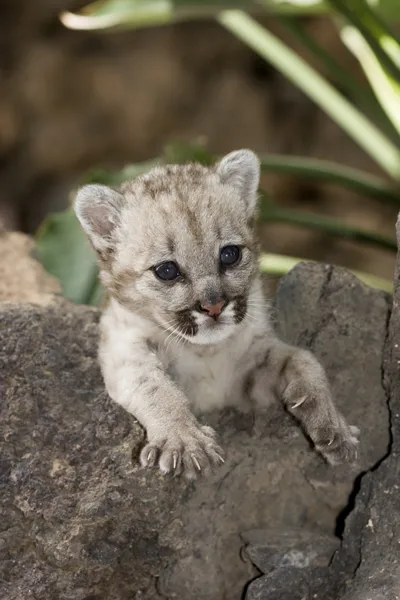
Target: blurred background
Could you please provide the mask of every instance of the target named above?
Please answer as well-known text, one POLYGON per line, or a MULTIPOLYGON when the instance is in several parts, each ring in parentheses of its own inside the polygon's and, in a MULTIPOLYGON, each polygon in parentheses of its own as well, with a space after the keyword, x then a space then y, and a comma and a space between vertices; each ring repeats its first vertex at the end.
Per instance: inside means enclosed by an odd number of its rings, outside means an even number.
POLYGON ((30 262, 22 275, 18 268, 21 252, 33 253, 59 282, 64 295, 77 302, 99 304, 101 297, 94 258, 70 209, 75 187, 90 180, 116 185, 157 163, 199 160, 209 163, 231 150, 248 147, 260 154, 263 166, 260 229, 264 254, 261 266, 272 277, 279 277, 301 258, 347 266, 371 284, 390 291, 395 259, 395 224, 400 205, 400 46, 398 40, 400 17, 398 0, 297 0, 221 1, 115 0, 90 4, 68 0, 3 0, 0 10, 0 156, 0 243, 2 288, 29 285, 30 262), (21 234, 34 236, 35 246, 21 234))

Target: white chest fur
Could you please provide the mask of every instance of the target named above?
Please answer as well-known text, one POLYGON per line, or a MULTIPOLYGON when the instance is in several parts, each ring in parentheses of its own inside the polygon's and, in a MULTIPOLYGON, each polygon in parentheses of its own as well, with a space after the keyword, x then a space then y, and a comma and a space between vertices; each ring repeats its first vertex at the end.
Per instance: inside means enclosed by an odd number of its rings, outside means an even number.
POLYGON ((258 309, 249 310, 248 317, 238 326, 234 334, 225 340, 215 344, 195 344, 179 338, 171 339, 168 334, 155 327, 149 327, 145 321, 112 302, 101 321, 103 340, 100 349, 100 359, 105 380, 108 391, 113 398, 129 410, 139 385, 138 381, 152 376, 157 370, 158 363, 185 395, 190 402, 192 410, 197 413, 206 412, 229 405, 239 405, 243 399, 243 391, 246 379, 254 367, 260 352, 259 344, 265 345, 268 334, 268 320, 265 312, 258 309))
POLYGON ((169 374, 176 382, 191 402, 192 408, 196 413, 205 412, 221 408, 226 405, 239 405, 243 399, 243 388, 247 374, 251 368, 254 359, 251 353, 251 348, 255 332, 254 325, 243 324, 238 330, 237 334, 222 343, 211 346, 205 346, 188 343, 173 343, 161 350, 162 360, 169 374))

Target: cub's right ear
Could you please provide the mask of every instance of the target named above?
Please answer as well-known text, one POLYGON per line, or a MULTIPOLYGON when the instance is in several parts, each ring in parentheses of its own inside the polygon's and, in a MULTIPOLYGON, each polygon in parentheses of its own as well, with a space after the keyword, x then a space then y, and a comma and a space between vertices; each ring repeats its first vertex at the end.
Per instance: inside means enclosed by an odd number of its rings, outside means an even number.
POLYGON ((102 251, 108 248, 112 245, 112 234, 119 222, 121 210, 124 203, 124 197, 119 193, 104 185, 87 185, 78 190, 74 205, 75 212, 82 226, 96 250, 102 251))

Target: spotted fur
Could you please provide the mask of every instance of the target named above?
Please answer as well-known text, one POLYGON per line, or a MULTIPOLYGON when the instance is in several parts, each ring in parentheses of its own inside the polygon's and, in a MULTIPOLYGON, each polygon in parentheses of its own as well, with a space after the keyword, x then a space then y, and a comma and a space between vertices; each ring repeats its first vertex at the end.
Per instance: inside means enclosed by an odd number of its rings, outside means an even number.
POLYGON ((353 460, 356 455, 358 429, 349 426, 335 408, 323 368, 311 354, 285 344, 277 339, 271 328, 258 270, 258 243, 254 226, 256 216, 260 161, 249 149, 228 154, 216 167, 205 167, 198 164, 161 166, 114 191, 104 186, 87 185, 79 191, 75 203, 76 213, 98 255, 102 282, 112 298, 101 320, 102 335, 99 356, 106 385, 110 396, 138 419, 147 430, 148 442, 140 455, 143 466, 158 465, 163 472, 183 473, 189 477, 207 473, 224 460, 213 429, 200 425, 194 414, 249 399, 264 405, 272 393, 278 395, 314 441, 317 448, 329 461, 353 460), (179 267, 179 277, 172 281, 162 281, 157 276, 156 265, 173 260, 179 267), (233 266, 221 266, 220 250, 229 244, 241 247, 241 259, 233 266), (211 317, 203 307, 225 303, 221 314, 211 317))

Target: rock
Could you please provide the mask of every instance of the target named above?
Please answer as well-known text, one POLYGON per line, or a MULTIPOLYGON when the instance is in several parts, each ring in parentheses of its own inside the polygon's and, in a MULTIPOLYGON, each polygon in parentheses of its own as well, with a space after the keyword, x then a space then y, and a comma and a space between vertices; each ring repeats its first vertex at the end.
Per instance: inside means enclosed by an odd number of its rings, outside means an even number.
POLYGON ((6 233, 0 231, 0 301, 17 302, 30 302, 36 304, 46 305, 54 300, 54 294, 60 293, 61 289, 57 280, 45 272, 44 268, 31 255, 34 248, 34 241, 29 237, 18 232, 6 233))
MULTIPOLYGON (((391 305, 391 297, 366 286, 348 272, 328 265, 315 267, 309 263, 298 267, 282 280, 276 299, 275 308, 279 316, 277 327, 281 336, 289 342, 312 350, 326 367, 338 405, 352 424, 360 424, 362 430, 360 451, 363 467, 369 468, 386 454, 389 443, 389 419, 386 396, 382 380, 382 351, 387 333, 387 320, 391 305), (365 416, 365 403, 375 411, 373 419, 365 416)), ((319 486, 322 498, 324 489, 319 486)))
MULTIPOLYGON (((300 586, 305 599, 336 600, 397 600, 400 596, 400 485, 399 481, 400 473, 400 349, 400 260, 398 255, 393 303, 382 360, 382 379, 386 393, 389 415, 390 433, 387 451, 374 468, 368 470, 357 479, 347 513, 341 546, 334 556, 331 564, 325 569, 310 570, 277 568, 267 575, 256 580, 249 586, 246 600, 254 600, 261 598, 265 600, 293 598, 300 586), (273 596, 277 581, 282 581, 278 595, 273 596)), ((400 218, 397 223, 397 240, 400 245, 400 218)), ((256 550, 254 561, 265 566, 256 550)))
POLYGON ((275 570, 271 573, 257 580, 251 584, 246 595, 246 600, 311 600, 310 589, 307 579, 303 572, 296 568, 290 567, 275 570), (290 586, 287 585, 290 581, 290 586))
POLYGON ((253 564, 264 574, 275 569, 285 569, 290 568, 305 569, 328 566, 336 549, 339 545, 339 539, 332 535, 323 534, 303 529, 294 529, 286 531, 282 529, 275 530, 255 530, 240 534, 246 544, 245 553, 253 564))
MULTIPOLYGON (((316 597, 325 600, 324 589, 331 589, 335 600, 397 600, 400 596, 400 440, 400 306, 400 263, 398 255, 395 282, 395 290, 386 343, 382 370, 390 416, 390 441, 386 457, 372 470, 362 477, 356 489, 354 508, 346 522, 342 547, 335 559, 323 585, 315 587, 316 597)), ((400 245, 400 219, 397 223, 397 240, 400 245)))
POLYGON ((246 596, 246 600, 309 600, 313 598, 312 591, 317 582, 326 577, 326 570, 340 544, 338 537, 304 529, 297 528, 290 530, 256 530, 241 535, 247 545, 244 551, 251 561, 262 572, 267 574, 258 578, 249 585, 246 596))
MULTIPOLYGON (((290 273, 281 286, 276 299, 277 327, 286 338, 312 348, 327 367, 337 401, 348 419, 362 428, 361 459, 357 469, 329 467, 311 448, 298 427, 278 403, 268 413, 240 414, 232 410, 210 416, 208 422, 217 427, 227 454, 226 464, 209 480, 192 483, 162 477, 158 471, 144 472, 137 465, 137 454, 144 440, 144 431, 133 418, 109 400, 104 391, 96 357, 98 311, 58 300, 48 306, 2 304, 0 314, 0 557, 0 597, 9 600, 173 600, 239 600, 248 581, 253 580, 247 591, 255 597, 255 589, 277 590, 274 598, 284 599, 283 582, 297 581, 293 590, 301 590, 308 569, 294 567, 295 561, 269 571, 267 589, 256 567, 241 551, 243 544, 240 534, 252 530, 303 530, 330 536, 335 532, 337 516, 345 509, 356 476, 374 466, 387 453, 388 437, 387 401, 381 378, 382 356, 388 316, 388 299, 384 294, 366 287, 345 271, 303 264, 290 273)), ((314 559, 310 563, 316 576, 305 588, 318 580, 314 559)), ((271 570, 264 556, 262 567, 271 570)))

